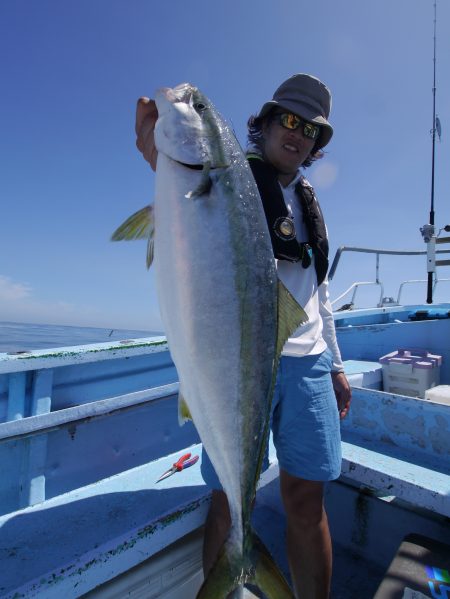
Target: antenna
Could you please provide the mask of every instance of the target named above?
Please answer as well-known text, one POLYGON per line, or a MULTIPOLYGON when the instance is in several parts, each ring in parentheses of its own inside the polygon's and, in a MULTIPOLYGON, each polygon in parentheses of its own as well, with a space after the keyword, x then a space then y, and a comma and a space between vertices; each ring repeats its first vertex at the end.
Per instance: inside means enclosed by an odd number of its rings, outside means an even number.
POLYGON ((429 220, 429 226, 425 225, 421 231, 427 244, 427 264, 428 274, 427 297, 426 301, 430 304, 433 302, 433 275, 435 271, 435 232, 434 225, 435 221, 434 204, 434 191, 435 169, 435 151, 436 129, 436 33, 437 11, 436 0, 434 0, 434 38, 433 67, 433 113, 432 136, 432 165, 431 188, 431 200, 429 220))

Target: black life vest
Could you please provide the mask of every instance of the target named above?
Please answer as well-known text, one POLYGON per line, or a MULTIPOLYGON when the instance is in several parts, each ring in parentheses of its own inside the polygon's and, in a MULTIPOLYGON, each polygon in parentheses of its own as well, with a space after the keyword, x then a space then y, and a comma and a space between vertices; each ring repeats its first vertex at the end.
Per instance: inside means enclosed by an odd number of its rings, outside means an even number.
POLYGON ((318 282, 318 286, 325 280, 329 264, 328 258, 329 248, 325 224, 321 210, 312 188, 299 182, 294 189, 302 207, 303 217, 309 237, 307 244, 298 242, 280 187, 278 179, 278 171, 270 164, 255 156, 247 157, 261 197, 268 225, 275 257, 293 262, 302 261, 303 266, 308 266, 307 253, 312 250, 318 282))

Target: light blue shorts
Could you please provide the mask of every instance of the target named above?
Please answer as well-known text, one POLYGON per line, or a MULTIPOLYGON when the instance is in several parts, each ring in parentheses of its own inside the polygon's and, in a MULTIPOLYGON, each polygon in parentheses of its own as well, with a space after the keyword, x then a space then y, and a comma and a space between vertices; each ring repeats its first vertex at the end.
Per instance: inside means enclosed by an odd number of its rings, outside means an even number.
MULTIPOLYGON (((317 481, 328 481, 337 479, 340 475, 342 458, 339 415, 331 378, 332 354, 327 350, 321 354, 301 357, 282 356, 278 372, 273 401, 271 423, 274 443, 280 468, 289 474, 303 479, 317 481)), ((206 484, 213 489, 222 489, 221 484, 205 451, 203 449, 201 471, 206 484)), ((267 447, 263 470, 268 467, 268 450, 267 447)))

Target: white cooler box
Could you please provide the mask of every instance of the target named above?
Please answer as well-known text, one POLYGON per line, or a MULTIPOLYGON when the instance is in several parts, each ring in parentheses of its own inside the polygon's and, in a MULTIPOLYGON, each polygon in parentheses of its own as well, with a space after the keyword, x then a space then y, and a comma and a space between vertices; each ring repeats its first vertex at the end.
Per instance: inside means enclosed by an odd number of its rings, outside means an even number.
POLYGON ((417 349, 400 349, 380 358, 379 361, 382 365, 383 371, 383 383, 384 391, 414 397, 425 398, 425 391, 440 384, 440 368, 442 361, 442 356, 431 354, 425 350, 417 349))
POLYGON ((450 385, 438 385, 426 391, 425 395, 425 399, 429 400, 436 403, 439 403, 450 406, 450 385))

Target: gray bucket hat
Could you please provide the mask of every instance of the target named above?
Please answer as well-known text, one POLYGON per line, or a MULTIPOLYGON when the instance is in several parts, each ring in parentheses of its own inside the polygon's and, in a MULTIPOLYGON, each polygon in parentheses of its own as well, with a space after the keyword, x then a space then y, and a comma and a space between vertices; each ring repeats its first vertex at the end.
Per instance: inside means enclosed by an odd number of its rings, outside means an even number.
POLYGON ((294 113, 301 117, 307 121, 321 126, 321 131, 316 148, 318 149, 322 148, 328 144, 333 134, 333 129, 328 120, 331 107, 331 94, 329 89, 320 80, 313 76, 306 74, 297 74, 292 76, 281 84, 275 92, 271 101, 265 103, 258 114, 257 118, 263 118, 272 108, 277 106, 294 113))

